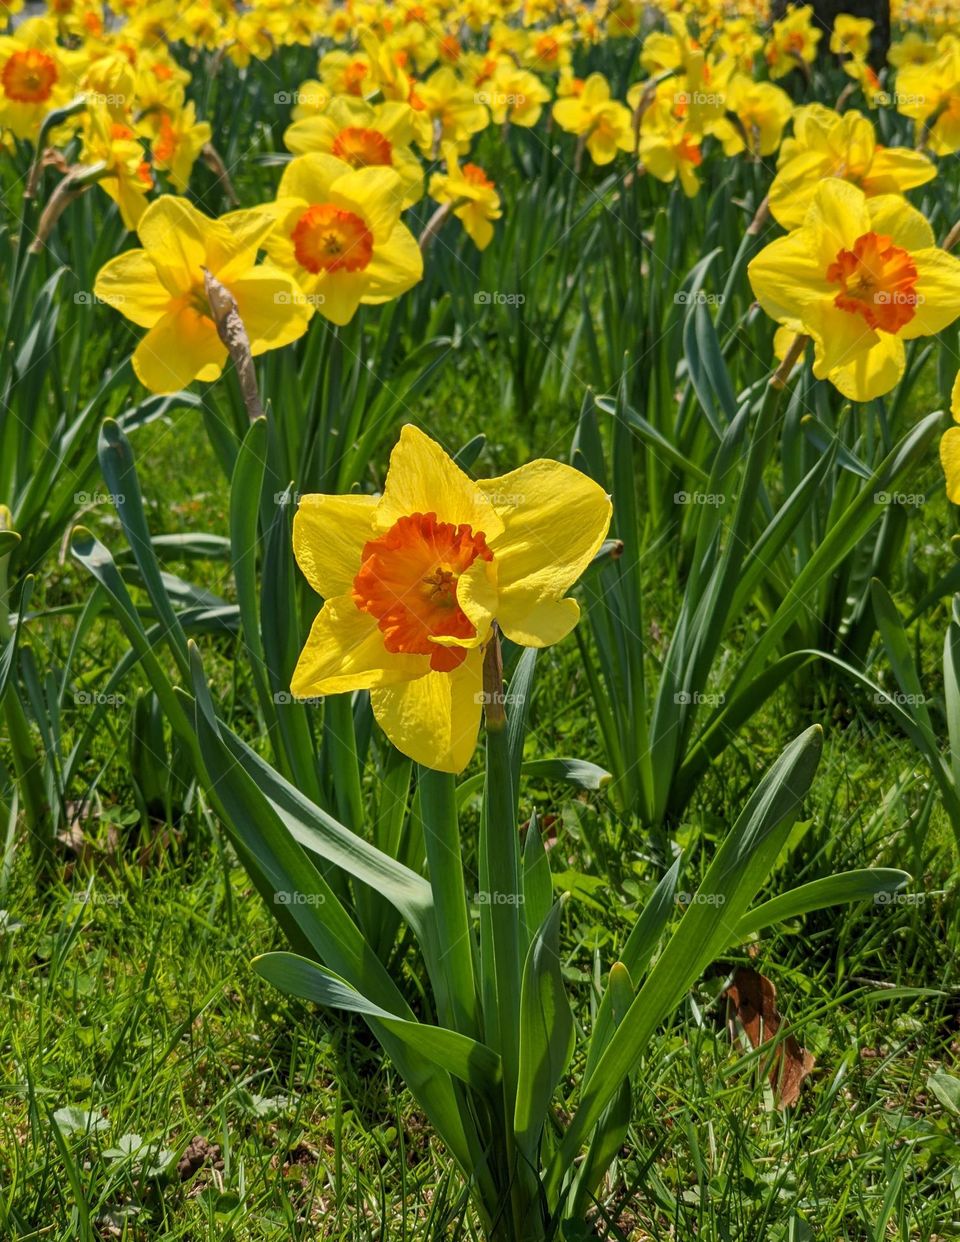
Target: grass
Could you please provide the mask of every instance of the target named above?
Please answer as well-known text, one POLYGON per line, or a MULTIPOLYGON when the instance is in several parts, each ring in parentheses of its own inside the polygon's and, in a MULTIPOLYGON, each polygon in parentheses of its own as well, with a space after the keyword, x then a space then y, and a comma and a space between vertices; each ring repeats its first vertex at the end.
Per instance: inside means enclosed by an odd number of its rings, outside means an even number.
MULTIPOLYGON (((14 1239, 382 1239, 451 1236, 473 1227, 447 1159, 362 1025, 287 999, 253 976, 250 957, 281 945, 274 925, 201 804, 191 798, 179 823, 144 825, 133 815, 126 738, 137 673, 111 725, 115 750, 100 740, 88 771, 99 774, 100 802, 82 814, 64 864, 41 901, 24 851, 16 857, 3 896, 7 922, 0 938, 0 1043, 8 1069, 0 1096, 0 1230, 14 1239)), ((957 911, 943 890, 950 871, 949 836, 936 811, 921 839, 913 829, 927 796, 912 753, 871 707, 835 685, 824 758, 805 821, 796 828, 780 874, 796 883, 845 867, 884 863, 912 869, 917 902, 831 910, 764 937, 749 960, 775 982, 781 1011, 817 1063, 796 1109, 778 1113, 756 1056, 731 1035, 721 988, 736 958, 719 962, 673 1023, 658 1034, 635 1088, 633 1124, 607 1189, 597 1227, 608 1238, 932 1239, 956 1236, 960 1119, 927 1084, 937 1070, 955 1071, 959 1036, 956 997, 957 911), (914 773, 908 792, 879 809, 898 772, 914 773)), ((619 821, 601 794, 572 799, 553 786, 533 786, 525 806, 556 817, 552 864, 576 894, 567 923, 564 966, 579 1023, 590 1027, 593 971, 629 927, 631 905, 657 876, 636 825, 619 821)), ((136 439, 154 531, 225 531, 223 492, 205 436, 189 410, 152 425, 136 439)), ((698 843, 705 862, 794 717, 805 717, 785 691, 697 792, 677 839, 698 843)), ((599 756, 571 642, 541 662, 532 718, 539 752, 599 756)), ((83 659, 89 669, 110 667, 122 652, 114 626, 103 623, 83 659)), ((78 597, 77 577, 67 565, 45 584, 48 603, 78 597)), ((172 568, 217 590, 217 566, 193 563, 172 568)), ((231 652, 221 643, 213 669, 217 680, 231 677, 231 652)), ((44 627, 54 653, 64 647, 63 626, 48 618, 44 627)), ((666 593, 649 615, 671 615, 666 593)), ((96 516, 109 533, 109 509, 96 516)))

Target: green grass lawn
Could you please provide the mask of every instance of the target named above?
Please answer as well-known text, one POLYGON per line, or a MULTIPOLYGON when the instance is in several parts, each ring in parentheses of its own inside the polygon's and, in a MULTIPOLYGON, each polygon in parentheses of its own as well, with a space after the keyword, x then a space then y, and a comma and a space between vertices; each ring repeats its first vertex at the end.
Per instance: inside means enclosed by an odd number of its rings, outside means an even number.
MULTIPOLYGON (((91 756, 90 775, 105 767, 89 806, 79 808, 59 865, 41 893, 25 852, 13 858, 2 898, 0 1039, 5 1067, 0 1103, 3 1236, 20 1238, 259 1239, 452 1237, 474 1229, 461 1181, 362 1023, 285 998, 251 973, 250 958, 282 940, 203 803, 194 800, 175 823, 141 823, 129 784, 127 746, 130 708, 140 675, 134 673, 110 728, 91 756)), ((633 1123, 602 1197, 601 1233, 612 1238, 935 1239, 960 1231, 957 954, 959 919, 944 879, 951 872, 949 833, 938 811, 922 816, 928 793, 910 746, 863 696, 828 680, 829 703, 799 706, 786 690, 709 776, 676 834, 707 860, 783 735, 814 715, 826 724, 826 748, 811 802, 768 889, 859 865, 897 865, 913 872, 912 899, 824 911, 764 936, 747 956, 719 961, 649 1050, 635 1090, 633 1123), (731 968, 748 960, 776 983, 780 1012, 817 1062, 794 1109, 779 1112, 757 1057, 730 1026, 722 987, 731 968), (892 790, 901 773, 912 777, 902 795, 892 790)), ((553 816, 551 866, 573 893, 563 943, 563 966, 578 1023, 589 1030, 595 1005, 594 972, 630 927, 631 907, 658 876, 647 840, 636 823, 618 817, 602 794, 571 796, 556 786, 534 782, 520 811, 553 816)), ((211 451, 190 410, 153 425, 136 440, 153 530, 225 531, 224 499, 211 451)), ((538 753, 599 754, 575 647, 570 641, 542 661, 531 723, 538 753)), ((90 671, 108 667, 121 651, 115 627, 105 620, 83 660, 90 671)), ((68 602, 79 590, 76 572, 65 566, 44 584, 47 601, 68 602)), ((192 563, 178 570, 214 590, 223 589, 218 566, 192 563)), ((232 652, 220 642, 212 677, 230 682, 232 652)), ((466 818, 467 857, 472 860, 477 824, 475 808, 466 818)), ((666 625, 672 603, 667 591, 649 610, 666 625)), ((45 623, 53 649, 65 640, 53 619, 45 623)), ((107 506, 95 521, 109 539, 107 506)))

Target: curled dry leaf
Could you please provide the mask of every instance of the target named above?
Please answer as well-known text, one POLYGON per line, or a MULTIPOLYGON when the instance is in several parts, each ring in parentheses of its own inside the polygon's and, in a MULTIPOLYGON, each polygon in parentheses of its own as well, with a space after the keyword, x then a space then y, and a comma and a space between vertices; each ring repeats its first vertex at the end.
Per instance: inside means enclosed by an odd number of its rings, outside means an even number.
MULTIPOLYGON (((776 988, 768 978, 749 967, 738 967, 726 992, 731 1011, 731 1024, 734 1012, 754 1049, 775 1039, 783 1021, 776 1007, 776 988)), ((800 1046, 793 1034, 787 1034, 776 1043, 770 1064, 769 1075, 779 1109, 790 1107, 798 1099, 802 1082, 815 1066, 814 1057, 800 1046)))

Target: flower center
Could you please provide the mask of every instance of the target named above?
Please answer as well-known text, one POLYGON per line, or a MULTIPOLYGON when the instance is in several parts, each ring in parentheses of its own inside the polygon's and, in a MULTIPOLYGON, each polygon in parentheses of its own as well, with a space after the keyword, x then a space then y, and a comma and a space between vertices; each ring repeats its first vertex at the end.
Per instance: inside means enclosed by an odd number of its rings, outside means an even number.
POLYGON ((916 289, 918 272, 909 252, 894 245, 890 237, 870 232, 856 239, 852 250, 842 249, 826 272, 827 280, 842 287, 834 300, 838 308, 863 317, 870 328, 895 334, 914 317, 919 299, 916 289))
POLYGON ((361 61, 354 61, 344 70, 344 87, 345 93, 358 96, 362 94, 363 81, 367 74, 367 65, 361 61))
POLYGON ((362 270, 370 263, 373 252, 373 236, 360 216, 327 203, 311 206, 301 215, 291 235, 297 261, 311 273, 362 270))
POLYGON ((432 670, 451 671, 467 656, 464 648, 442 646, 430 641, 432 636, 472 638, 476 630, 457 602, 457 581, 478 557, 488 561, 493 559, 482 532, 475 532, 470 526, 439 522, 435 513, 416 513, 400 518, 386 534, 365 544, 360 571, 354 579, 352 597, 358 608, 376 618, 388 652, 429 655, 432 670))
POLYGON ((682 160, 689 162, 695 167, 701 166, 702 160, 702 154, 698 144, 685 134, 681 139, 676 148, 677 157, 682 160))
POLYGON ((48 99, 58 78, 56 63, 50 56, 36 49, 29 49, 12 53, 3 69, 2 78, 4 92, 9 99, 27 103, 40 103, 48 99))
POLYGON ((369 166, 392 165, 392 143, 378 130, 350 126, 341 130, 334 139, 332 146, 332 154, 357 168, 369 166))
POLYGON ((464 177, 469 183, 483 189, 494 189, 494 183, 480 166, 468 162, 463 165, 461 170, 464 177))

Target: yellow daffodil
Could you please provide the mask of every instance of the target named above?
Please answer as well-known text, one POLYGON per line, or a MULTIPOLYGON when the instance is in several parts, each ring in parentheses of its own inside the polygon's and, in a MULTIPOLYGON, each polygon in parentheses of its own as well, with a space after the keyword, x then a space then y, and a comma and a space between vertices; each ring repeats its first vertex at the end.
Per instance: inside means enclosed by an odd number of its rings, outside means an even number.
POLYGON ((419 160, 409 147, 417 131, 416 115, 407 103, 390 101, 374 105, 345 95, 333 99, 326 111, 294 122, 284 134, 284 142, 290 151, 298 155, 315 152, 333 155, 354 168, 382 166, 393 168, 399 176, 403 189, 402 205, 405 209, 420 200, 423 192, 423 171, 419 160))
MULTIPOLYGON (((960 504, 960 426, 949 428, 942 437, 940 443, 940 457, 945 476, 947 497, 954 504, 960 504)), ((955 422, 960 423, 960 372, 958 372, 953 386, 951 398, 951 412, 955 422)))
POLYGON ((594 73, 587 78, 579 94, 557 100, 553 107, 553 117, 562 130, 581 136, 594 163, 603 166, 613 161, 618 150, 633 151, 635 140, 633 118, 629 109, 623 104, 612 99, 608 82, 600 73, 594 73))
POLYGON ((856 17, 841 12, 835 19, 830 41, 830 51, 837 55, 848 56, 858 60, 864 60, 870 54, 871 36, 875 24, 872 19, 856 17))
POLYGON ((647 126, 641 134, 638 155, 646 171, 662 182, 671 183, 679 177, 684 193, 689 197, 695 197, 700 187, 700 181, 696 171, 703 161, 699 142, 689 134, 682 123, 669 123, 659 127, 647 126))
POLYGON ((881 194, 902 193, 932 180, 936 175, 936 166, 921 153, 908 148, 882 147, 877 144, 873 125, 868 118, 853 110, 842 115, 820 105, 814 104, 797 109, 793 121, 793 137, 785 141, 780 154, 779 169, 769 191, 770 211, 784 228, 796 228, 801 225, 819 184, 826 177, 838 177, 858 185, 869 198, 881 194))
POLYGON ((331 155, 309 154, 295 158, 285 169, 278 191, 276 227, 264 243, 271 260, 296 280, 302 297, 335 324, 349 323, 360 304, 380 304, 394 299, 421 280, 423 269, 421 252, 413 235, 400 220, 404 189, 397 173, 390 167, 354 168, 331 155))
POLYGON ((338 49, 327 53, 319 60, 318 71, 322 82, 332 95, 350 95, 365 99, 376 93, 377 83, 369 57, 362 53, 351 54, 338 49))
POLYGON ((777 150, 785 127, 793 111, 793 104, 786 92, 771 83, 754 81, 743 75, 735 75, 727 88, 725 100, 726 115, 709 125, 709 131, 722 142, 725 154, 731 157, 745 150, 755 157, 771 155, 777 150))
POLYGON ((960 42, 947 45, 946 50, 930 65, 909 65, 900 70, 896 82, 898 111, 916 121, 919 136, 937 155, 948 155, 960 149, 960 42))
POLYGON ((580 617, 578 604, 566 595, 599 549, 610 525, 611 503, 598 485, 569 466, 546 460, 535 461, 497 479, 474 481, 425 433, 407 425, 393 451, 382 495, 303 496, 294 523, 294 551, 302 572, 324 601, 293 674, 291 690, 302 697, 369 689, 375 718, 393 743, 413 760, 440 771, 460 772, 475 749, 483 699, 482 660, 496 623, 509 640, 537 648, 561 641, 580 617))
POLYGON ((66 54, 59 48, 48 25, 37 19, 23 23, 15 37, 0 37, 0 130, 9 129, 15 137, 23 139, 35 137, 46 114, 69 100, 72 95, 71 71, 66 54))
POLYGON ((183 192, 187 187, 192 169, 199 155, 212 136, 209 123, 196 121, 194 102, 189 101, 181 108, 173 112, 165 110, 153 112, 147 118, 147 130, 151 135, 151 151, 155 167, 168 173, 170 181, 178 191, 183 192))
POLYGON ((511 60, 503 59, 498 65, 489 83, 477 96, 489 107, 493 123, 500 125, 508 123, 524 128, 533 127, 540 118, 544 105, 550 101, 551 93, 536 74, 516 67, 511 60))
POLYGON ((448 143, 443 147, 447 172, 433 174, 429 186, 429 196, 440 204, 452 204, 452 212, 462 223, 465 229, 480 251, 488 246, 494 235, 493 221, 502 217, 501 202, 494 183, 480 166, 472 163, 459 164, 456 144, 448 143))
POLYGON ((445 66, 438 69, 416 87, 416 105, 429 119, 432 127, 429 144, 419 140, 424 153, 431 157, 441 144, 451 141, 455 142, 461 155, 468 151, 472 135, 485 129, 489 121, 489 113, 472 88, 460 80, 451 68, 445 66))
POLYGON ((291 342, 304 333, 310 313, 291 277, 270 264, 256 265, 257 254, 275 221, 271 212, 258 209, 235 212, 216 221, 205 216, 184 199, 166 194, 147 207, 136 228, 143 248, 128 251, 109 261, 99 272, 94 287, 96 295, 140 327, 148 329, 133 355, 133 369, 145 386, 155 392, 174 392, 197 378, 210 382, 219 376, 228 354, 218 335, 205 293, 204 270, 209 271, 235 298, 255 355, 291 342))
POLYGON ((784 327, 811 337, 815 347, 814 375, 829 379, 847 398, 864 402, 892 390, 905 370, 905 341, 940 332, 960 315, 960 260, 937 247, 927 219, 898 196, 884 195, 868 198, 860 188, 835 178, 821 182, 810 205, 803 226, 767 246, 749 265, 749 279, 761 307, 784 327))
POLYGON ((891 44, 887 58, 890 65, 899 68, 908 65, 920 65, 927 64, 936 59, 938 54, 937 45, 916 31, 907 31, 900 40, 891 44))
POLYGON ((129 124, 116 120, 106 105, 90 105, 87 109, 84 125, 81 155, 85 165, 103 165, 105 171, 98 181, 102 189, 117 203, 125 228, 134 230, 147 207, 146 196, 154 184, 150 164, 146 161, 144 149, 129 124))
POLYGON ((790 9, 785 17, 775 22, 765 48, 765 56, 770 77, 775 80, 785 76, 797 67, 812 64, 816 56, 817 47, 823 32, 814 23, 813 7, 809 4, 790 9))

